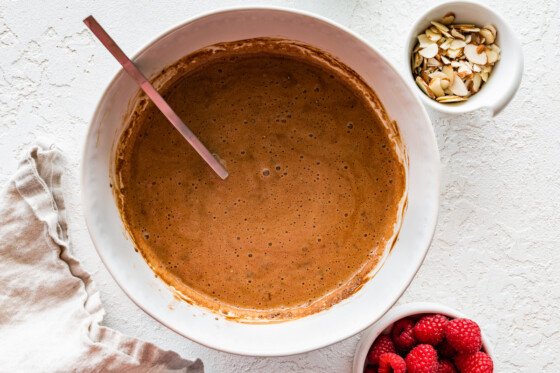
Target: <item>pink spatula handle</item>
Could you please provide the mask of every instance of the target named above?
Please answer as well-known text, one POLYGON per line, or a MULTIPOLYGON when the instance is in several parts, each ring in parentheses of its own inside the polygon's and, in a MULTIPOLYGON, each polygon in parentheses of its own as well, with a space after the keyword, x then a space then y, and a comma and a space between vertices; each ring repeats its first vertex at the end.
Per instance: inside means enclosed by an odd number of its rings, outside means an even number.
POLYGON ((213 170, 223 179, 227 178, 228 173, 225 169, 184 123, 147 79, 140 71, 92 16, 90 16, 83 20, 86 25, 107 49, 117 60, 128 74, 138 83, 141 88, 165 116, 213 170))

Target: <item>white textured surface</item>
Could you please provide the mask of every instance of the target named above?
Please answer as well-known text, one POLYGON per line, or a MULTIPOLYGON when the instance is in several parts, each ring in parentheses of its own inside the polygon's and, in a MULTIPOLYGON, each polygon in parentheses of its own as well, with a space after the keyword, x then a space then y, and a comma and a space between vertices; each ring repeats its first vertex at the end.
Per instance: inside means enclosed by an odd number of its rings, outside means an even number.
MULTIPOLYGON (((442 162, 441 209, 435 239, 422 268, 400 302, 421 301, 443 302, 473 317, 480 323, 494 345, 496 372, 529 371, 560 372, 560 158, 560 69, 560 4, 557 0, 489 1, 519 33, 525 55, 526 69, 519 93, 499 117, 491 118, 485 113, 449 117, 430 112, 440 147, 442 162)), ((358 336, 327 348, 298 356, 279 358, 247 358, 217 352, 191 342, 171 332, 138 309, 115 284, 101 263, 90 241, 81 212, 79 189, 79 170, 82 144, 90 117, 103 90, 118 69, 116 62, 90 35, 81 20, 91 13, 107 28, 127 53, 131 54, 163 31, 193 15, 219 7, 239 4, 232 1, 170 1, 158 5, 148 1, 136 1, 126 5, 107 0, 87 2, 0 1, 0 182, 4 182, 14 171, 22 151, 40 138, 54 140, 67 155, 66 196, 68 203, 70 231, 76 254, 95 278, 107 312, 106 325, 177 351, 188 358, 201 357, 208 372, 292 372, 349 372, 358 336)), ((269 3, 308 10, 330 18, 351 28, 373 43, 404 71, 400 63, 405 29, 431 1, 286 1, 269 1, 269 3)))

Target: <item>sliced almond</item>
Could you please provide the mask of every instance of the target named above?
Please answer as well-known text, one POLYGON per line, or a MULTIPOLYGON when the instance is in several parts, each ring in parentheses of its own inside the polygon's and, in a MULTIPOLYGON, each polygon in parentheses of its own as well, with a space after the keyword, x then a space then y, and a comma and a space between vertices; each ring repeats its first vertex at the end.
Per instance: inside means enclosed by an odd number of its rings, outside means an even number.
POLYGON ((451 91, 456 95, 459 96, 467 96, 469 93, 464 83, 460 77, 459 76, 455 76, 453 80, 453 82, 450 86, 451 91))
POLYGON ((453 96, 453 95, 452 91, 448 88, 446 89, 444 89, 444 93, 449 96, 453 96))
POLYGON ((451 59, 455 59, 462 55, 462 49, 451 49, 451 48, 446 51, 447 56, 451 58, 451 59))
POLYGON ((416 77, 416 82, 417 84, 423 92, 431 98, 435 98, 435 96, 434 94, 426 83, 422 78, 418 77, 416 77))
POLYGON ((487 55, 487 63, 492 64, 494 64, 499 58, 499 54, 493 50, 486 50, 484 54, 486 57, 487 55))
MULTIPOLYGON (((431 66, 426 70, 426 74, 429 78, 429 74, 430 74, 435 71, 437 71, 438 67, 432 66, 431 66)), ((431 79, 425 79, 425 81, 429 81, 431 79)), ((423 74, 422 77, 424 76, 423 74)))
POLYGON ((442 63, 435 58, 429 58, 427 64, 428 66, 435 67, 433 66, 438 67, 442 66, 442 63))
POLYGON ((451 39, 445 38, 444 42, 439 45, 441 46, 439 46, 442 50, 446 50, 449 49, 450 46, 453 40, 454 39, 451 39))
POLYGON ((470 62, 475 64, 484 65, 486 64, 488 60, 487 55, 486 53, 478 53, 477 50, 478 47, 474 44, 469 44, 465 46, 464 50, 463 50, 466 57, 470 62))
POLYGON ((423 61, 423 57, 421 56, 417 53, 415 53, 413 59, 412 68, 415 69, 421 66, 423 61))
POLYGON ((465 38, 465 41, 468 45, 471 42, 472 38, 472 34, 468 34, 465 38))
POLYGON ((452 62, 451 61, 445 57, 443 56, 441 56, 441 57, 443 64, 448 65, 452 62))
POLYGON ((450 12, 443 16, 440 22, 441 24, 446 25, 450 25, 455 20, 455 16, 454 13, 450 12))
POLYGON ((431 41, 436 42, 440 39, 442 38, 442 36, 440 32, 434 32, 430 29, 427 29, 425 33, 425 34, 431 41))
POLYGON ((489 47, 492 51, 493 50, 498 53, 501 53, 501 49, 495 44, 490 44, 492 45, 488 45, 488 49, 489 47))
POLYGON ((426 82, 430 81, 430 79, 427 71, 425 70, 423 70, 420 75, 421 78, 426 82))
POLYGON ((473 64, 473 69, 472 67, 473 72, 481 72, 482 70, 483 69, 479 66, 481 65, 473 64))
POLYGON ((456 60, 452 60, 454 61, 451 61, 450 65, 455 68, 458 68, 462 66, 461 62, 456 60))
POLYGON ((480 46, 477 46, 476 51, 479 55, 480 54, 485 51, 486 47, 483 45, 478 45, 480 46))
POLYGON ((430 26, 427 30, 426 28, 426 32, 428 30, 430 30, 435 33, 440 33, 440 31, 437 27, 433 26, 430 26))
POLYGON ((435 44, 431 44, 426 47, 422 49, 418 52, 422 57, 429 58, 433 58, 438 52, 438 45, 434 43, 435 44))
POLYGON ((491 44, 495 41, 495 37, 491 31, 485 27, 486 28, 481 29, 479 33, 484 39, 485 44, 491 44))
POLYGON ((461 78, 465 78, 466 77, 472 73, 472 71, 467 65, 463 64, 458 68, 457 73, 461 78))
POLYGON ((452 67, 448 65, 442 68, 442 72, 452 81, 454 76, 454 72, 452 67))
POLYGON ((457 71, 457 76, 458 76, 463 80, 467 79, 470 75, 472 72, 473 71, 468 72, 470 71, 460 70, 462 71, 457 71))
POLYGON ((464 48, 467 44, 462 40, 453 40, 453 41, 450 46, 450 49, 457 49, 464 48))
POLYGON ((469 99, 467 97, 453 96, 443 96, 437 98, 437 101, 442 103, 446 103, 461 102, 466 101, 469 99))
POLYGON ((442 87, 441 86, 441 82, 439 78, 435 78, 437 79, 434 79, 430 82, 429 87, 436 97, 439 97, 444 96, 444 92, 442 87))
POLYGON ((471 24, 454 24, 450 26, 451 28, 462 29, 471 29, 476 27, 475 25, 471 24))
POLYGON ((482 68, 482 72, 490 73, 492 70, 492 66, 488 65, 489 66, 485 66, 482 68))
POLYGON ((475 27, 469 28, 468 28, 464 27, 466 28, 461 28, 461 31, 465 33, 476 33, 480 31, 480 28, 475 27))
POLYGON ((440 23, 435 21, 431 21, 432 26, 433 25, 439 30, 443 32, 448 32, 449 30, 449 28, 444 25, 440 23))
POLYGON ((491 24, 489 25, 484 26, 484 29, 486 29, 492 32, 493 36, 496 37, 497 33, 497 32, 496 28, 492 25, 491 24))
POLYGON ((469 35, 471 35, 471 39, 470 43, 475 44, 477 45, 482 44, 481 37, 479 33, 473 33, 469 35))
POLYGON ((489 74, 488 76, 488 73, 483 71, 483 72, 480 73, 480 75, 483 81, 486 82, 487 82, 489 74))
POLYGON ((420 46, 420 48, 424 48, 430 45, 436 43, 430 39, 426 34, 420 34, 422 35, 418 35, 417 38, 419 42, 420 46))
POLYGON ((444 31, 440 30, 440 31, 442 34, 443 35, 448 38, 453 38, 453 37, 448 31, 444 31))
POLYGON ((482 79, 480 74, 479 73, 475 73, 473 77, 473 84, 471 88, 471 92, 474 93, 478 92, 482 83, 482 79))
POLYGON ((441 86, 443 90, 444 88, 444 90, 448 88, 450 84, 450 82, 449 78, 445 77, 446 78, 441 78, 440 80, 441 82, 441 86))
POLYGON ((443 79, 448 79, 447 75, 445 74, 441 71, 436 71, 429 74, 430 79, 432 79, 439 78, 440 80, 443 79))
POLYGON ((465 80, 464 83, 468 91, 468 95, 464 97, 470 97, 472 94, 471 90, 472 84, 472 80, 465 80))
POLYGON ((456 38, 463 40, 465 40, 465 36, 462 34, 456 29, 451 29, 451 35, 456 38))

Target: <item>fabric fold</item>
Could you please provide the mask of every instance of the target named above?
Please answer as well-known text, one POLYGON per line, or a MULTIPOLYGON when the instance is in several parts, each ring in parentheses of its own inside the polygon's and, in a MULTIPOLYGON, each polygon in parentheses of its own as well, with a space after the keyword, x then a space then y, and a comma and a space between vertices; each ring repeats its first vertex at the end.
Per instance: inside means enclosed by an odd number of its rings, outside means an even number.
POLYGON ((66 210, 62 192, 61 179, 63 172, 63 158, 56 148, 37 145, 27 152, 12 180, 5 186, 0 196, 0 371, 69 372, 182 372, 195 373, 204 372, 201 360, 191 361, 183 359, 175 352, 162 350, 152 344, 125 335, 100 325, 103 319, 104 311, 99 294, 91 277, 72 254, 67 231, 66 210))

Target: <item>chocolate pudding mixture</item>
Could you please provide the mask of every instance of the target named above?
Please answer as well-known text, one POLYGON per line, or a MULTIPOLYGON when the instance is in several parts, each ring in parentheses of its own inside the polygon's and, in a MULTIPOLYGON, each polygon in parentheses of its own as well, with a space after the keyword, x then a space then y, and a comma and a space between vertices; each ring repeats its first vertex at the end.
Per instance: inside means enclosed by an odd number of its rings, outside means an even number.
POLYGON ((120 179, 117 195, 124 222, 137 248, 157 274, 189 301, 240 319, 282 320, 314 313, 346 298, 360 287, 368 273, 378 264, 391 241, 404 202, 405 172, 394 141, 378 114, 380 105, 371 91, 345 67, 310 49, 270 39, 223 44, 211 52, 188 56, 173 67, 173 77, 161 90, 170 105, 208 148, 217 154, 230 175, 226 180, 219 179, 152 103, 144 99, 136 108, 117 150, 116 172, 120 179))

